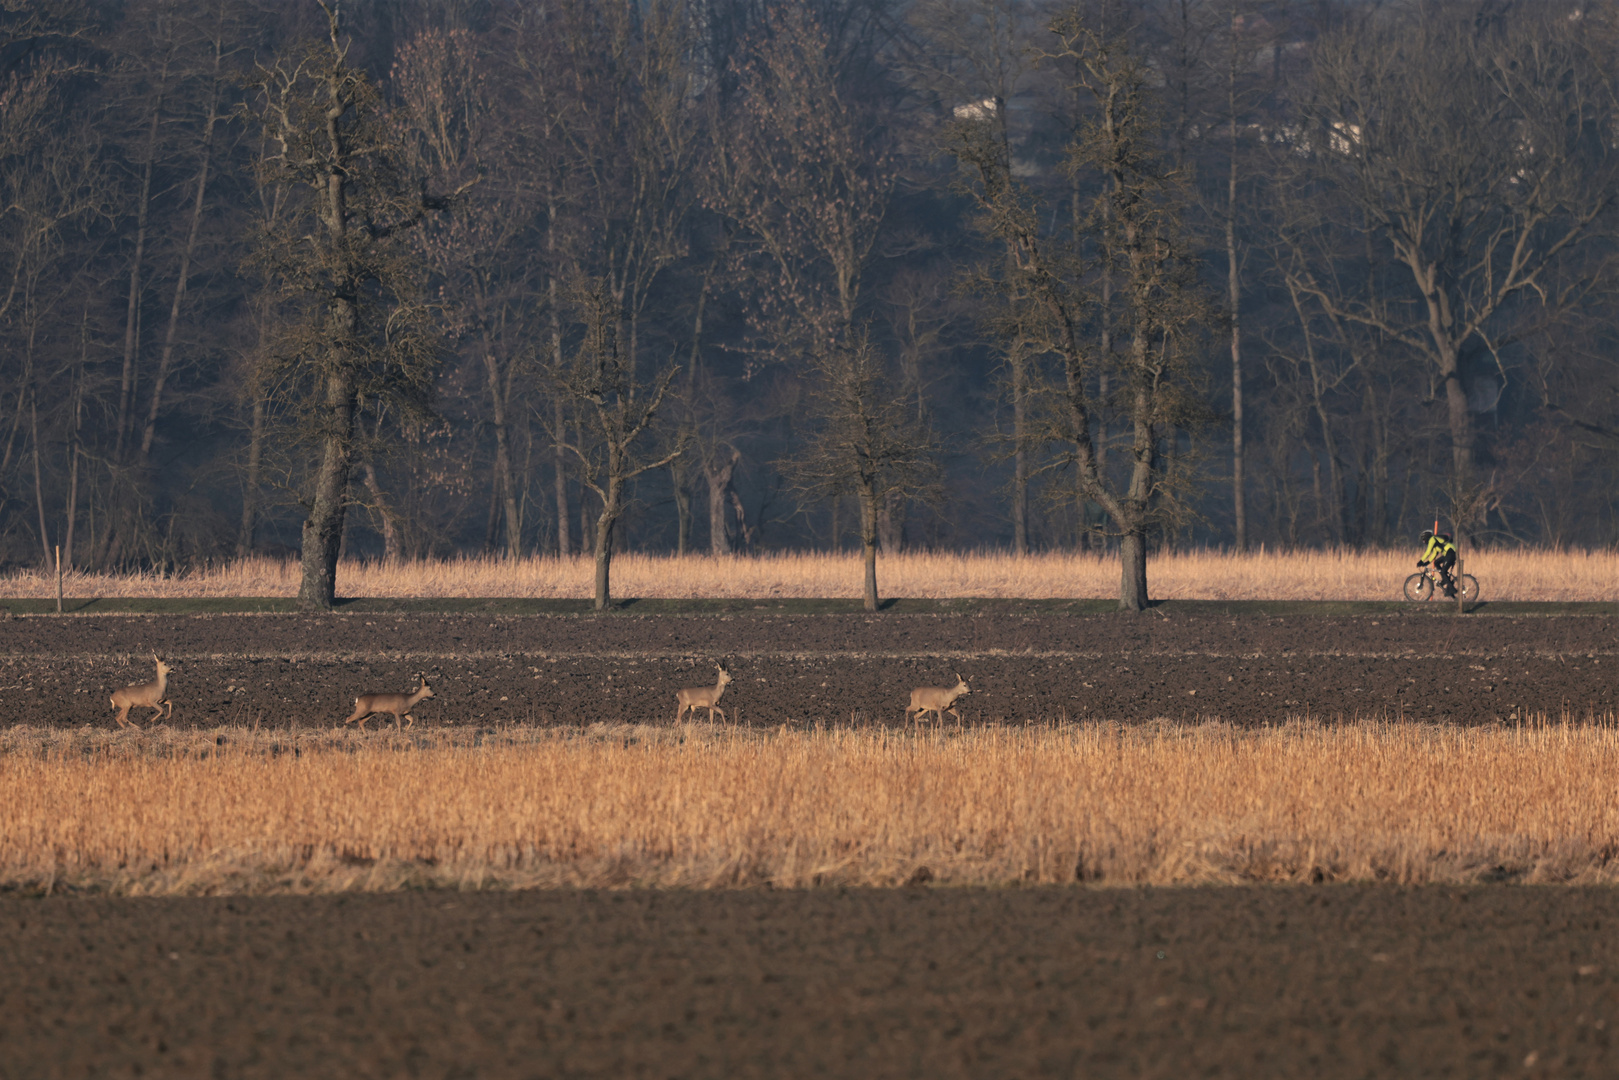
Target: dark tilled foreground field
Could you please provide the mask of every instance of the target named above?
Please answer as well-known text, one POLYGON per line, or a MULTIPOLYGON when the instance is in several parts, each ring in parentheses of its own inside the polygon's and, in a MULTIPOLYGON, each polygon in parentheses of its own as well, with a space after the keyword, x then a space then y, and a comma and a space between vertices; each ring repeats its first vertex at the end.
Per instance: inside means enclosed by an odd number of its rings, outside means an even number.
POLYGON ((508 616, 426 614, 33 616, 0 620, 0 723, 111 725, 110 690, 150 678, 153 649, 172 662, 173 726, 208 727, 226 723, 327 726, 344 718, 358 692, 409 689, 413 672, 426 671, 438 694, 416 713, 427 724, 654 722, 673 719, 675 689, 711 680, 715 661, 727 662, 736 678, 721 704, 742 724, 901 723, 910 688, 966 675, 975 691, 959 707, 966 722, 1025 722, 1083 718, 1270 723, 1301 715, 1321 718, 1398 717, 1476 725, 1542 714, 1580 718, 1619 710, 1619 619, 1612 616, 1290 616, 979 614, 780 615, 767 612, 710 615, 508 616))
POLYGON ((913 890, 832 892, 425 893, 313 898, 0 900, 0 1077, 152 1077, 1147 1077, 1614 1076, 1613 1027, 1619 1018, 1619 891, 1497 886, 1463 890, 1372 887, 1122 890, 913 890))

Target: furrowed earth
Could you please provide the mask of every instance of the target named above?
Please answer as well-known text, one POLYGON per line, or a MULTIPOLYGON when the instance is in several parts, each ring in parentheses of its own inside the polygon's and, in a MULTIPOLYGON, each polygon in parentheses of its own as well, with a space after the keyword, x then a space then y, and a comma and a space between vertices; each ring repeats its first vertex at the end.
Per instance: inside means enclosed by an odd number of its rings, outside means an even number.
POLYGON ((0 900, 0 1073, 8 1077, 930 1077, 1150 1077, 1613 1076, 1619 1005, 1619 894, 1612 890, 1496 886, 1468 889, 1333 886, 1134 890, 1055 889, 732 892, 417 893, 332 897, 0 900))
MULTIPOLYGON (((1613 1025, 1619 1021, 1619 890, 1496 885, 1462 889, 1355 886, 1251 888, 449 893, 208 898, 0 897, 0 1078, 93 1076, 334 1077, 1157 1076, 1614 1075, 1613 1025)), ((0 698, 9 724, 112 726, 111 689, 150 678, 153 651, 172 664, 173 727, 239 724, 333 727, 362 691, 405 690, 425 671, 438 696, 417 707, 418 726, 673 722, 675 690, 709 681, 719 661, 736 677, 720 704, 745 725, 900 724, 910 688, 966 675, 974 690, 960 705, 965 724, 1077 720, 1258 725, 1299 717, 1485 725, 1539 717, 1608 720, 1619 707, 1619 616, 1436 617, 1428 615, 1238 617, 1158 611, 1139 616, 1032 613, 799 615, 760 613, 607 616, 434 614, 30 616, 0 620, 0 698)))
POLYGON ((410 690, 414 672, 426 673, 437 695, 415 711, 423 724, 673 722, 677 688, 713 682, 715 663, 726 663, 734 678, 720 703, 731 721, 751 725, 902 724, 910 690, 917 685, 949 685, 958 670, 973 688, 958 708, 965 723, 1024 723, 1084 719, 1265 724, 1298 717, 1332 720, 1399 718, 1474 726, 1536 717, 1583 719, 1619 710, 1619 618, 1609 616, 1523 617, 1230 617, 1180 614, 1104 615, 1004 614, 498 616, 358 613, 325 615, 171 615, 31 616, 0 621, 0 702, 7 722, 58 726, 111 725, 110 691, 152 678, 152 652, 171 663, 172 726, 205 727, 241 723, 319 727, 341 723, 361 692, 410 690))

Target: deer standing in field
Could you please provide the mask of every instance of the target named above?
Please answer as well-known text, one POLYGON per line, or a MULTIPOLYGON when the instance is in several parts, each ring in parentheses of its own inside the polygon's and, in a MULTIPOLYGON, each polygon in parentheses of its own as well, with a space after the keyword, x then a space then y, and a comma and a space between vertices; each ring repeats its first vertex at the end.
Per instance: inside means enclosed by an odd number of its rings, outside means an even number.
POLYGON ((354 713, 344 721, 344 725, 358 721, 362 733, 366 721, 372 714, 387 713, 394 715, 397 730, 402 730, 401 718, 413 725, 414 721, 411 711, 421 700, 434 697, 434 692, 424 674, 418 673, 416 677, 420 680, 420 687, 412 694, 384 693, 362 694, 355 699, 354 713))
POLYGON ((688 709, 693 711, 700 707, 707 707, 710 713, 709 720, 713 722, 716 711, 723 720, 726 713, 716 705, 726 687, 732 680, 730 673, 722 666, 717 666, 718 678, 715 686, 682 689, 677 692, 677 724, 682 719, 688 709))
POLYGON ((111 704, 119 710, 115 718, 120 727, 139 726, 127 718, 130 709, 137 706, 153 708, 159 717, 164 715, 164 706, 168 706, 168 716, 172 718, 172 702, 166 699, 167 676, 173 669, 157 657, 154 652, 153 657, 156 666, 157 678, 153 682, 123 687, 111 694, 111 704))
POLYGON ((942 725, 944 712, 948 712, 960 722, 962 716, 952 707, 957 700, 971 692, 967 682, 959 674, 955 672, 957 683, 954 687, 922 687, 914 689, 911 694, 910 704, 906 711, 907 721, 914 719, 919 725, 921 715, 928 711, 933 711, 942 725))

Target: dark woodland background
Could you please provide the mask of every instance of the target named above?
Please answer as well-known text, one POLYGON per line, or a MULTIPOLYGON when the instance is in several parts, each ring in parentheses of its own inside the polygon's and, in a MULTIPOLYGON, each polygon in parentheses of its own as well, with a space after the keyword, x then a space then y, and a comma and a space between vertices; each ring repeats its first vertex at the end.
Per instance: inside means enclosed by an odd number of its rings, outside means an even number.
MULTIPOLYGON (((1065 15, 1128 47, 1144 73, 1165 206, 1193 255, 1183 292, 1198 313, 1178 385, 1192 404, 1159 425, 1156 544, 1405 545, 1436 515, 1462 517, 1474 542, 1607 546, 1619 542, 1619 317, 1615 12, 1600 4, 1165 0, 1057 5, 1006 0, 345 0, 339 12, 347 62, 376 88, 367 121, 398 190, 451 194, 393 245, 373 328, 379 376, 359 390, 344 546, 351 556, 588 550, 601 499, 580 483, 600 426, 569 365, 607 331, 646 402, 666 377, 668 392, 637 443, 640 463, 682 453, 630 481, 617 545, 657 551, 823 548, 856 542, 856 501, 804 478, 819 416, 812 341, 819 311, 858 337, 884 401, 926 462, 886 494, 880 531, 886 548, 1062 548, 1113 543, 1107 517, 1075 486, 1072 432, 1059 423, 1066 371, 1009 300, 1010 246, 963 148, 967 136, 1001 140, 1009 199, 1064 261, 1070 290, 1100 299, 1079 333, 1105 342, 1111 286, 1093 260, 1104 179, 1082 151, 1099 115, 1051 29, 1065 15), (388 371, 409 322, 408 393, 388 371)), ((173 566, 297 548, 321 433, 298 370, 300 201, 264 119, 271 78, 330 47, 328 13, 313 0, 130 0, 124 3, 0 2, 0 562, 37 563, 60 544, 72 566, 173 566)), ((1102 469, 1121 468, 1132 450, 1102 373, 1093 394, 1102 469)))

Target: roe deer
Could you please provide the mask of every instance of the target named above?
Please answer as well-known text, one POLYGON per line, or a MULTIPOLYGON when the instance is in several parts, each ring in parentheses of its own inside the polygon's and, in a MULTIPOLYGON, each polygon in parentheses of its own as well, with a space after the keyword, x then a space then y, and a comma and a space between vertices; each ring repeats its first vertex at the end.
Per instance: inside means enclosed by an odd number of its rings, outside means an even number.
POLYGON ((961 716, 952 706, 961 697, 971 692, 967 682, 959 674, 954 672, 958 681, 954 687, 923 687, 912 690, 910 704, 906 711, 906 720, 915 720, 919 725, 921 715, 928 711, 935 711, 938 721, 942 724, 943 714, 948 711, 960 722, 961 716))
POLYGON ((120 727, 139 725, 128 719, 130 708, 137 706, 153 708, 160 717, 164 714, 163 706, 168 705, 168 715, 172 718, 172 703, 166 699, 167 675, 173 670, 153 653, 153 658, 156 665, 157 679, 153 682, 123 687, 112 694, 110 703, 119 710, 115 718, 120 727))
POLYGON ((718 680, 714 686, 682 689, 677 692, 677 724, 688 709, 693 711, 700 707, 708 707, 710 714, 709 719, 712 723, 717 711, 721 718, 725 718, 725 712, 716 705, 726 687, 732 680, 732 675, 721 666, 717 666, 718 680))
POLYGON ((395 716, 396 730, 401 730, 401 717, 413 725, 414 719, 410 712, 421 700, 436 696, 424 674, 418 673, 416 677, 420 680, 420 686, 413 694, 383 693, 362 694, 355 699, 354 713, 344 721, 345 725, 358 721, 360 730, 365 731, 364 723, 372 714, 389 713, 395 716))

